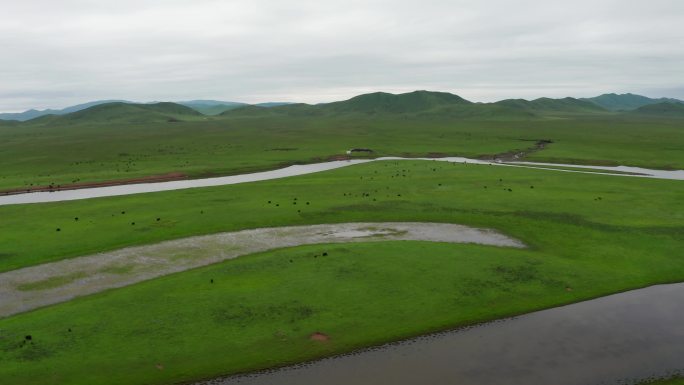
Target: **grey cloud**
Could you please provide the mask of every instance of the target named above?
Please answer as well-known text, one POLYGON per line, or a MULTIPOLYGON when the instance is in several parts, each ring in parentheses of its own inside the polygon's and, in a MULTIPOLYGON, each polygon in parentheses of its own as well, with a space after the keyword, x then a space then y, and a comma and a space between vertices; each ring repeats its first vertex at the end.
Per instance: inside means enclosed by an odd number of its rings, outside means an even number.
POLYGON ((0 17, 0 110, 21 110, 33 107, 60 107, 95 99, 119 98, 139 101, 207 98, 253 102, 275 100, 318 102, 335 100, 374 90, 398 92, 421 88, 450 91, 474 100, 493 100, 511 97, 588 96, 604 92, 663 92, 672 97, 683 97, 684 61, 684 2, 677 0, 654 0, 647 2, 504 0, 475 1, 455 0, 394 1, 384 0, 342 0, 284 2, 276 0, 135 0, 120 0, 116 2, 26 0, 22 2, 3 1, 0 17))

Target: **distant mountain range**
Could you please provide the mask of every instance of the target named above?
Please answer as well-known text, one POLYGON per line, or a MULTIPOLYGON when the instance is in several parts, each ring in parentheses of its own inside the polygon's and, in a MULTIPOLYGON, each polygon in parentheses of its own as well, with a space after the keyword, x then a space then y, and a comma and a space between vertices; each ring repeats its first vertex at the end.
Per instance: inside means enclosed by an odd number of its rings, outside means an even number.
POLYGON ((509 99, 497 102, 495 104, 511 108, 525 110, 534 113, 554 112, 577 113, 582 113, 587 112, 589 113, 605 111, 603 108, 593 103, 583 100, 568 97, 560 99, 541 98, 530 101, 522 99, 509 99))
POLYGON ((111 103, 98 104, 75 112, 59 115, 46 115, 24 122, 28 124, 32 123, 43 124, 54 124, 67 123, 71 124, 84 123, 124 123, 128 124, 160 122, 174 122, 188 120, 194 118, 200 118, 204 116, 199 112, 189 107, 176 103, 166 102, 143 104, 138 104, 126 102, 109 102, 111 103))
MULTIPOLYGON (((278 115, 297 116, 356 115, 403 115, 410 116, 464 118, 526 118, 559 115, 614 113, 619 110, 605 108, 592 99, 604 100, 603 96, 590 99, 579 99, 568 97, 559 99, 541 98, 529 101, 522 99, 508 99, 493 103, 474 103, 451 93, 423 91, 415 91, 398 95, 380 92, 361 95, 345 101, 314 105, 304 104, 293 104, 266 109, 255 106, 243 106, 223 112, 220 116, 273 116, 278 115)), ((654 107, 651 111, 669 111, 670 116, 676 115, 679 110, 669 105, 684 106, 683 102, 673 99, 650 99, 644 97, 649 103, 628 109, 638 114, 644 106, 664 106, 660 109, 654 107)), ((635 105, 631 95, 618 95, 617 100, 624 96, 626 101, 622 104, 635 105)), ((616 100, 612 107, 618 106, 616 100)))
POLYGON ((101 104, 120 102, 127 102, 122 100, 100 100, 72 106, 62 109, 52 109, 40 110, 32 109, 19 113, 0 113, 0 119, 5 120, 13 120, 24 121, 47 115, 61 115, 75 112, 101 104))
MULTIPOLYGON (((63 109, 50 109, 40 110, 32 109, 18 113, 0 113, 0 120, 10 120, 25 121, 48 115, 63 115, 84 110, 99 105, 113 103, 142 104, 124 100, 99 100, 67 107, 63 109)), ((205 115, 217 115, 228 110, 250 105, 246 103, 209 100, 192 100, 188 101, 183 101, 175 103, 189 107, 205 115)), ((285 102, 270 102, 255 104, 255 106, 264 107, 271 107, 289 104, 285 102)), ((143 103, 146 104, 155 104, 159 102, 143 103)))
POLYGON ((637 109, 644 106, 663 103, 684 103, 683 101, 677 99, 667 98, 659 98, 655 99, 629 93, 625 94, 620 94, 610 93, 591 98, 585 98, 581 99, 595 104, 607 110, 614 111, 628 111, 637 109))
POLYGON ((568 97, 559 99, 541 98, 533 100, 509 99, 493 103, 474 103, 451 93, 423 91, 415 91, 402 94, 394 94, 379 92, 360 95, 344 101, 313 105, 300 103, 271 103, 251 104, 210 100, 194 100, 175 103, 167 102, 141 104, 118 100, 108 100, 92 102, 57 110, 31 110, 17 114, 0 114, 0 120, 15 120, 49 124, 62 122, 79 123, 113 122, 128 123, 155 122, 171 122, 204 119, 208 116, 227 117, 292 116, 337 116, 342 115, 375 116, 396 115, 421 117, 502 119, 539 117, 560 115, 625 113, 651 116, 684 117, 684 101, 666 98, 654 99, 632 94, 606 94, 592 98, 577 99, 568 97))
POLYGON ((629 111, 629 113, 635 114, 669 117, 684 117, 684 103, 678 102, 674 103, 670 102, 662 102, 664 103, 651 104, 640 107, 632 111, 629 111))

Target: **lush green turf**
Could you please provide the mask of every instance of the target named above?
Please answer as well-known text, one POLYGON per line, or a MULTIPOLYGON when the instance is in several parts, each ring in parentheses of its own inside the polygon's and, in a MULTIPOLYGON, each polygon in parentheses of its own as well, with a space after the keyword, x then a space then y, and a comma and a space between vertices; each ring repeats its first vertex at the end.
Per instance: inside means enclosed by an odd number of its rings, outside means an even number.
POLYGON ((14 384, 161 384, 293 362, 431 331, 538 309, 647 285, 684 280, 684 261, 676 251, 684 247, 684 189, 682 182, 424 161, 388 161, 361 165, 307 176, 239 185, 59 203, 0 207, 1 271, 122 246, 219 231, 278 225, 357 221, 442 221, 497 228, 528 243, 529 249, 523 250, 478 246, 406 242, 311 246, 273 251, 167 277, 0 320, 0 377, 14 384), (308 336, 318 330, 332 337, 326 344, 309 340, 308 336))
MULTIPOLYGON (((0 321, 0 377, 12 384, 165 384, 299 361, 411 335, 495 318, 601 295, 629 286, 649 284, 648 274, 621 258, 599 261, 580 257, 574 259, 535 250, 500 249, 492 247, 411 242, 389 242, 379 246, 375 244, 322 245, 288 249, 247 257, 93 296, 0 321), (308 339, 313 332, 322 332, 330 336, 330 341, 322 343, 308 339), (621 269, 621 276, 613 278, 615 269, 621 269), (31 335, 31 342, 25 342, 25 335, 31 335)), ((668 265, 662 264, 657 270, 664 273, 668 265)))
POLYGON ((669 254, 678 247, 684 233, 684 184, 677 181, 594 175, 505 167, 467 165, 428 161, 385 161, 354 166, 305 176, 237 185, 35 205, 0 206, 0 271, 125 246, 206 233, 282 225, 357 221, 411 220, 461 223, 498 228, 541 248, 549 247, 561 253, 575 254, 580 250, 592 253, 669 254))
POLYGON ((670 379, 661 380, 657 381, 651 381, 645 382, 642 384, 647 385, 684 385, 684 377, 674 377, 670 379))
POLYGON ((527 117, 501 112, 505 106, 493 105, 457 104, 458 111, 443 110, 438 114, 355 114, 342 111, 332 115, 269 115, 271 110, 252 116, 234 112, 218 117, 179 115, 180 111, 163 112, 125 105, 118 113, 109 105, 94 107, 102 110, 79 112, 73 115, 40 118, 37 122, 0 125, 0 189, 120 179, 179 172, 194 176, 229 174, 279 167, 285 164, 322 161, 356 147, 375 149, 374 156, 392 155, 423 156, 430 154, 476 157, 533 147, 535 140, 546 139, 555 141, 548 148, 531 156, 531 160, 597 164, 623 164, 659 168, 684 168, 684 119, 606 113, 527 117), (486 116, 464 117, 472 108, 483 109, 486 116), (183 122, 167 122, 167 116, 183 122))

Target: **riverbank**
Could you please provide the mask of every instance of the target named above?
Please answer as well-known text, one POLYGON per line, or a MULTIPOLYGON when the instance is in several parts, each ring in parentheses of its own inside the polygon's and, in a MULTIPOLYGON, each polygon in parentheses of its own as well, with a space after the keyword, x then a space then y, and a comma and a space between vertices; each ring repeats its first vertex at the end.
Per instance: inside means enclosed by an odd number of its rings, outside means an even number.
POLYGON ((665 171, 623 166, 590 166, 512 161, 503 162, 504 157, 489 160, 473 159, 456 157, 434 158, 413 158, 386 157, 382 158, 336 160, 331 162, 296 165, 276 170, 231 176, 188 180, 182 173, 178 179, 172 176, 166 181, 161 180, 145 182, 131 180, 127 183, 108 182, 96 187, 84 185, 74 188, 65 185, 55 189, 8 193, 0 197, 0 205, 56 202, 74 200, 176 190, 237 184, 290 177, 337 169, 363 163, 382 161, 406 161, 425 160, 456 163, 542 169, 554 171, 630 177, 677 180, 684 180, 684 170, 665 171))
POLYGON ((446 384, 457 382, 463 385, 541 385, 644 384, 642 380, 684 373, 684 336, 681 332, 681 315, 684 310, 684 283, 640 289, 448 332, 433 334, 292 367, 202 382, 196 385, 265 385, 269 384, 290 385, 320 384, 343 385, 347 384, 368 385, 383 383, 399 385, 446 384))

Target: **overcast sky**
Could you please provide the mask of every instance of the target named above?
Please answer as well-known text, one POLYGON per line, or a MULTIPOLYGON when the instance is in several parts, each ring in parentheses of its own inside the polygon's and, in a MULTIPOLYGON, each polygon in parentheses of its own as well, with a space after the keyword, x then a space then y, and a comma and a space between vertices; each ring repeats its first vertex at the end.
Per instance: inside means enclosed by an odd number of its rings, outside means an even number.
POLYGON ((371 91, 401 92, 421 89, 449 91, 475 101, 490 101, 514 97, 533 98, 543 96, 592 96, 606 92, 627 92, 684 98, 684 0, 632 0, 424 0, 420 1, 380 0, 123 0, 0 0, 0 111, 16 111, 32 108, 60 107, 97 99, 125 99, 134 101, 212 99, 251 102, 278 101, 327 102, 371 91))

